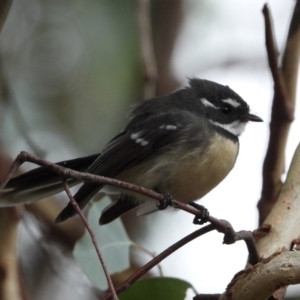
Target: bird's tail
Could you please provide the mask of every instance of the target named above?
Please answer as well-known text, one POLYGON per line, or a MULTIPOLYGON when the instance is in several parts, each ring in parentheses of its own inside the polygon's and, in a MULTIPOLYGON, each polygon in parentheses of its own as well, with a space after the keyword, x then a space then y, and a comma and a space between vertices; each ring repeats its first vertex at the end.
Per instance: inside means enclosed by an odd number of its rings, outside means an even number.
MULTIPOLYGON (((0 193, 0 206, 12 206, 24 203, 31 203, 36 201, 53 195, 62 191, 63 190, 63 186, 60 175, 50 169, 43 167, 39 167, 14 178, 9 181, 5 187, 0 193)), ((58 165, 78 171, 86 171, 93 162, 97 158, 98 154, 89 156, 60 162, 56 164, 58 165)), ((69 186, 73 186, 80 183, 80 180, 68 179, 69 186)))
MULTIPOLYGON (((78 191, 75 195, 74 198, 75 200, 78 204, 81 209, 83 209, 87 204, 99 191, 103 186, 103 184, 96 183, 92 182, 86 182, 78 191)), ((77 213, 72 204, 69 202, 68 204, 61 212, 57 217, 55 221, 57 223, 63 222, 64 221, 73 216, 77 213)))

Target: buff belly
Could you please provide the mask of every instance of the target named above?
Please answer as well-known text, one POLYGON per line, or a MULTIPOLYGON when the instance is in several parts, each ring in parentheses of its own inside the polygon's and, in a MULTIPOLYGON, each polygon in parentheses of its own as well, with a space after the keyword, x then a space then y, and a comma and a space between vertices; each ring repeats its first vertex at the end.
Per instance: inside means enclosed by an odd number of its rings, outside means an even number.
MULTIPOLYGON (((208 147, 204 154, 200 148, 195 148, 191 153, 183 149, 180 153, 172 153, 172 151, 155 158, 155 161, 149 160, 143 164, 132 168, 130 170, 120 174, 115 178, 117 179, 136 184, 149 189, 157 189, 161 191, 170 192, 175 200, 186 203, 197 200, 201 198, 220 183, 228 174, 232 169, 236 161, 239 149, 239 144, 228 139, 220 135, 216 135, 213 144, 208 147)), ((119 193, 132 194, 138 199, 143 201, 151 199, 150 198, 118 188, 109 187, 105 187, 104 190, 109 193, 119 193)))

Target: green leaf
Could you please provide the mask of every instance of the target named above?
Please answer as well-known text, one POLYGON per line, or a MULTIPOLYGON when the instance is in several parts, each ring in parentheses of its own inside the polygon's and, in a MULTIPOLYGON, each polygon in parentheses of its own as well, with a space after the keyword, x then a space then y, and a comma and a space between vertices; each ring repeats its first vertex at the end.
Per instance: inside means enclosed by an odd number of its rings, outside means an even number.
POLYGON ((147 279, 139 281, 134 284, 126 291, 118 295, 120 300, 141 300, 139 299, 148 300, 167 300, 165 299, 174 300, 181 300, 185 299, 186 293, 189 288, 193 288, 191 284, 185 281, 175 278, 170 278, 164 277, 162 278, 155 278, 147 279))
MULTIPOLYGON (((95 233, 100 250, 110 273, 120 272, 128 268, 130 264, 129 257, 129 252, 132 242, 127 235, 122 223, 119 219, 107 225, 99 226, 99 218, 102 210, 111 202, 107 196, 100 201, 94 203, 90 209, 88 219, 89 224, 95 233)), ((102 290, 107 288, 107 282, 98 257, 90 236, 87 230, 84 235, 77 243, 73 253, 75 258, 85 273, 95 285, 97 287, 102 290)))

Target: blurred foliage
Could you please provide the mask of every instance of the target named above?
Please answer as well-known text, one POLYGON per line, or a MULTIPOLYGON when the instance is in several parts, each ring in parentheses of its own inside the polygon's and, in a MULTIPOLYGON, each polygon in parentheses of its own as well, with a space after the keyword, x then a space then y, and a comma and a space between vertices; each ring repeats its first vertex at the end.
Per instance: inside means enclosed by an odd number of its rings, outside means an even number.
POLYGON ((179 279, 174 278, 170 278, 164 277, 166 278, 154 278, 142 280, 136 283, 128 290, 120 294, 119 297, 120 300, 138 300, 142 298, 144 300, 166 300, 164 299, 180 300, 185 299, 185 296, 188 289, 193 287, 187 282, 179 279))
MULTIPOLYGON (((142 99, 143 85, 136 14, 136 1, 108 0, 42 0, 14 0, 1 34, 0 45, 0 62, 4 95, 0 100, 1 144, 12 158, 22 150, 33 152, 26 142, 24 132, 50 156, 53 161, 99 152, 103 147, 124 125, 129 104, 142 99)), ((229 66, 235 65, 234 73, 240 72, 238 78, 247 77, 242 69, 237 70, 237 65, 247 63, 256 70, 265 65, 263 34, 256 30, 245 31, 246 26, 261 30, 260 23, 251 18, 251 23, 241 12, 242 3, 226 4, 235 14, 231 14, 217 1, 197 1, 186 1, 185 14, 198 30, 193 30, 185 24, 185 31, 173 33, 184 57, 177 60, 182 80, 192 74, 204 76, 203 69, 215 69, 216 73, 204 75, 220 81, 222 76, 229 80, 229 66)), ((24 271, 27 286, 30 290, 33 299, 99 299, 84 278, 81 271, 75 270, 65 254, 53 241, 43 240, 48 233, 43 227, 43 233, 32 240, 26 236, 27 248, 21 243, 23 259, 27 264, 24 271)), ((178 28, 181 24, 179 20, 175 27, 169 12, 182 1, 174 0, 152 0, 153 27, 156 52, 160 54, 159 63, 160 72, 167 72, 159 80, 162 85, 174 88, 163 81, 169 74, 165 64, 169 62, 174 44, 166 40, 171 34, 164 35, 160 30, 169 26, 178 28), (156 12, 161 8, 159 3, 164 3, 165 14, 160 18, 156 12), (168 45, 172 49, 161 55, 168 45)), ((176 279, 158 278, 151 281, 141 281, 133 285, 130 291, 123 293, 120 299, 140 299, 140 295, 154 299, 176 299, 173 293, 182 300, 190 284, 176 279)), ((159 216, 151 216, 151 220, 146 217, 131 225, 131 231, 137 230, 136 235, 148 240, 151 232, 159 249, 165 247, 163 231, 168 231, 168 236, 172 236, 172 225, 160 226, 159 216)), ((182 255, 171 268, 172 274, 180 269, 180 277, 184 269, 190 269, 185 259, 191 255, 182 255)), ((125 241, 124 262, 128 262, 128 240, 125 241)), ((248 10, 256 10, 255 15, 260 15, 254 4, 247 1, 248 10)), ((204 290, 206 284, 191 274, 190 278, 196 279, 204 290)), ((199 262, 203 268, 203 256, 199 256, 201 261, 192 260, 193 267, 199 262)), ((101 271, 99 264, 91 260, 91 265, 101 271)), ((98 211, 94 216, 96 225, 99 215, 98 211)), ((247 96, 251 92, 247 83, 247 96)), ((258 91, 253 98, 259 100, 258 91)), ((219 279, 213 269, 215 281, 219 279)), ((127 216, 127 220, 132 221, 132 215, 127 216)), ((117 266, 117 261, 107 263, 117 266)), ((179 9, 178 21, 183 10, 179 9)), ((108 228, 100 227, 100 233, 108 228)), ((29 225, 25 231, 30 234, 29 225)), ((210 243, 210 251, 215 247, 210 243)))
MULTIPOLYGON (((0 47, 2 64, 10 95, 6 102, 7 109, 13 105, 18 106, 28 127, 27 134, 47 135, 47 131, 62 136, 62 140, 71 141, 78 151, 85 153, 98 152, 112 136, 120 130, 125 121, 125 113, 130 103, 140 99, 141 87, 136 17, 134 1, 67 1, 50 1, 20 0, 14 2, 3 30, 0 47)), ((5 116, 4 127, 2 131, 2 141, 12 147, 18 135, 17 122, 9 109, 5 116)), ((46 145, 47 151, 57 151, 56 146, 46 145)), ((34 141, 42 146, 43 139, 34 141)))

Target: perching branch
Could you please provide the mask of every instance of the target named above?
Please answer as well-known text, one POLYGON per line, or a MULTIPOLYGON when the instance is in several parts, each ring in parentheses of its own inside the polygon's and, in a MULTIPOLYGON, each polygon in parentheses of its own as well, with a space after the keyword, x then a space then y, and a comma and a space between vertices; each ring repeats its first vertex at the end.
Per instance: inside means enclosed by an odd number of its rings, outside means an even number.
MULTIPOLYGON (((26 161, 34 163, 41 166, 46 167, 57 173, 66 181, 67 178, 71 178, 79 180, 89 181, 121 187, 153 198, 159 201, 163 201, 166 196, 136 185, 111 178, 85 173, 78 172, 74 170, 68 169, 61 166, 42 159, 23 151, 17 157, 12 165, 10 170, 0 186, 0 190, 3 188, 17 168, 26 161)), ((249 262, 254 265, 258 262, 259 258, 258 254, 252 234, 246 231, 235 232, 229 222, 217 219, 209 215, 208 220, 211 224, 212 228, 220 232, 224 233, 224 243, 231 244, 239 240, 244 240, 248 249, 249 255, 249 262)), ((171 204, 172 206, 201 217, 201 213, 198 209, 175 200, 172 200, 171 204)), ((65 183, 64 182, 65 190, 74 206, 73 199, 65 183)), ((133 275, 135 281, 143 273, 143 270, 148 270, 146 266, 142 271, 138 271, 138 275, 133 275)), ((163 259, 166 254, 167 256, 172 253, 168 250, 166 253, 161 254, 161 259, 163 259)), ((82 214, 76 202, 75 204, 77 212, 79 213, 82 219, 82 214)), ((155 257, 154 261, 155 265, 161 261, 155 257)), ((183 239, 185 243, 188 242, 190 237, 183 239)), ((148 267, 152 268, 151 263, 148 267)), ((180 241, 178 245, 182 245, 180 241)), ((83 223, 87 226, 86 222, 83 223)))
MULTIPOLYGON (((164 201, 165 197, 164 195, 148 189, 126 182, 115 179, 88 173, 84 173, 69 169, 37 157, 22 150, 15 160, 6 176, 0 185, 0 191, 1 191, 17 169, 25 162, 31 162, 50 169, 60 175, 63 179, 72 178, 81 181, 91 181, 97 183, 105 184, 122 188, 133 191, 160 201, 164 201)), ((208 216, 207 221, 214 225, 218 231, 224 233, 224 243, 229 244, 233 243, 239 240, 245 240, 247 246, 250 253, 250 262, 254 265, 258 260, 258 254, 255 252, 254 239, 250 237, 246 231, 241 231, 240 233, 236 233, 233 229, 230 223, 224 220, 220 220, 212 216, 208 216)), ((172 207, 177 208, 192 214, 198 217, 202 217, 201 211, 189 205, 177 201, 173 199, 170 204, 172 207)))
MULTIPOLYGON (((0 192, 12 176, 19 167, 25 162, 30 162, 50 169, 58 174, 63 178, 71 178, 76 179, 82 181, 90 181, 103 184, 119 187, 136 192, 143 195, 150 197, 159 201, 163 201, 166 197, 164 195, 148 189, 126 182, 115 179, 97 175, 86 173, 79 172, 71 169, 65 168, 59 165, 55 164, 31 154, 24 151, 22 151, 17 157, 14 161, 9 171, 4 179, 0 185, 0 192)), ((175 200, 172 200, 172 206, 183 210, 194 215, 201 217, 198 209, 196 209, 189 205, 184 204, 175 200)), ((214 222, 214 218, 209 215, 209 222, 214 222)))

